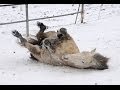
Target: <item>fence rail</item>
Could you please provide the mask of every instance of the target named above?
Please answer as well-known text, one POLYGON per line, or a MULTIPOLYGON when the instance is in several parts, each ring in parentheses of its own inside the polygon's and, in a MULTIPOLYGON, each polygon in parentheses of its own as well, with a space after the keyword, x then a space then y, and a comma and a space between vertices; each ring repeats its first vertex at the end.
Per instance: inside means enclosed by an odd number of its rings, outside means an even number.
POLYGON ((19 5, 25 5, 23 4, 3 4, 5 5, 0 5, 0 7, 12 6, 19 5))
MULTIPOLYGON (((67 16, 77 14, 78 16, 78 14, 82 12, 80 11, 76 11, 78 12, 71 13, 60 15, 47 17, 39 18, 33 19, 29 19, 28 5, 29 4, 7 4, 3 5, 0 5, 0 7, 12 6, 19 5, 25 5, 26 12, 25 10, 26 14, 26 20, 17 21, 4 23, 0 23, 0 25, 6 25, 10 24, 21 23, 26 22, 26 34, 28 38, 29 35, 29 21, 32 21, 46 19, 53 18, 67 16)), ((77 17, 76 18, 75 22, 76 24, 77 17)), ((80 8, 79 6, 78 8, 80 8)), ((80 7, 80 4, 79 5, 80 7)))
MULTIPOLYGON (((74 12, 76 13, 72 13, 61 15, 53 16, 40 18, 33 19, 29 19, 28 21, 32 21, 45 19, 53 18, 66 16, 73 15, 78 13, 82 13, 80 12, 74 12)), ((26 22, 26 20, 22 20, 20 21, 10 22, 4 23, 0 23, 0 25, 5 25, 10 24, 19 23, 26 22)))

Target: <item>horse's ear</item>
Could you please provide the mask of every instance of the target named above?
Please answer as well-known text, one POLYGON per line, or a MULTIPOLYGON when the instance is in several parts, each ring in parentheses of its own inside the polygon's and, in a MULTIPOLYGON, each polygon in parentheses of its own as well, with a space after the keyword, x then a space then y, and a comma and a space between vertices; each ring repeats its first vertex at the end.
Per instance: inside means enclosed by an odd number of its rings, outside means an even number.
POLYGON ((95 53, 96 52, 96 48, 92 50, 91 53, 95 53))

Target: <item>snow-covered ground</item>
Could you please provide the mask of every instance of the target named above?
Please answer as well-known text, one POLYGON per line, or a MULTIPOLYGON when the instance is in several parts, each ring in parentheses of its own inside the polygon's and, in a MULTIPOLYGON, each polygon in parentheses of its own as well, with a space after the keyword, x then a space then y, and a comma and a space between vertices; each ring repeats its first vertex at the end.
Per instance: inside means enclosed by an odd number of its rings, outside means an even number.
MULTIPOLYGON (((98 8, 101 5, 86 5, 86 13, 85 19, 86 23, 84 24, 80 24, 79 22, 75 25, 70 23, 74 23, 76 15, 71 16, 45 20, 38 20, 40 21, 51 27, 47 30, 56 30, 62 27, 64 27, 68 29, 68 33, 73 37, 76 43, 80 49, 80 51, 84 51, 91 50, 95 48, 97 48, 97 52, 99 52, 104 55, 110 58, 109 63, 108 61, 109 69, 101 71, 93 70, 85 70, 72 68, 64 66, 65 67, 47 65, 42 63, 38 63, 34 61, 32 61, 29 57, 29 51, 26 49, 22 47, 17 44, 17 39, 11 35, 11 31, 15 29, 19 31, 23 34, 25 34, 25 23, 24 23, 9 25, 0 26, 0 42, 1 40, 0 47, 0 83, 1 85, 6 84, 30 84, 28 85, 35 84, 42 85, 65 84, 74 84, 81 85, 85 84, 90 85, 116 84, 120 84, 120 76, 119 78, 120 72, 120 54, 119 56, 120 50, 120 6, 119 4, 109 5, 105 4, 102 8, 104 12, 101 11, 99 21, 97 15, 99 13, 99 9, 98 10, 91 8, 94 6, 98 8), (58 25, 62 25, 63 26, 53 27, 51 26, 56 26, 58 25), (65 24, 71 24, 69 25, 63 25, 65 24)), ((38 18, 47 15, 47 16, 63 14, 72 12, 77 11, 78 4, 73 6, 68 4, 67 5, 63 4, 59 5, 30 5, 30 11, 29 9, 30 17, 31 18, 38 18), (46 12, 46 14, 44 13, 42 12, 46 12)), ((0 8, 0 19, 0 23, 5 22, 13 21, 17 20, 21 20, 25 18, 24 7, 25 6, 19 6, 21 7, 12 8, 4 7, 0 8)), ((38 30, 37 26, 36 25, 36 21, 32 22, 30 22, 30 34, 35 34, 38 30)), ((79 17, 78 16, 78 21, 79 21, 79 17)))

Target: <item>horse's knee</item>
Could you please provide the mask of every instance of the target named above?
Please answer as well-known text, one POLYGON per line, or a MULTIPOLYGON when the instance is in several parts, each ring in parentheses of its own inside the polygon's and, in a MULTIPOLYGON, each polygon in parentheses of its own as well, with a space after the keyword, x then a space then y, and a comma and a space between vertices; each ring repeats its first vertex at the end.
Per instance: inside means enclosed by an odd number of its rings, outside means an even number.
POLYGON ((35 45, 38 45, 40 43, 36 40, 34 39, 30 39, 29 38, 28 43, 35 45))
POLYGON ((38 61, 40 60, 36 59, 30 52, 30 58, 33 60, 38 61))

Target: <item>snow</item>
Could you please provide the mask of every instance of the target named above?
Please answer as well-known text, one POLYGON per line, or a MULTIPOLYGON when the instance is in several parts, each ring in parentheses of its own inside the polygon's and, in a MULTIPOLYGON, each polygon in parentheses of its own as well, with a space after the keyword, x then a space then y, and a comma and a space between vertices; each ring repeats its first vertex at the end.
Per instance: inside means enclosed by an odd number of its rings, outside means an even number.
MULTIPOLYGON (((63 66, 65 67, 48 65, 34 61, 32 61, 29 57, 29 51, 23 47, 22 47, 17 43, 17 39, 11 35, 11 31, 15 29, 19 30, 24 36, 25 32, 25 23, 15 24, 0 26, 0 42, 1 40, 0 47, 0 83, 1 85, 8 84, 13 85, 23 84, 30 85, 34 84, 41 85, 72 85, 70 84, 79 85, 103 85, 108 84, 112 85, 116 84, 120 85, 120 60, 119 62, 120 57, 119 52, 120 54, 120 24, 119 26, 120 20, 120 5, 118 4, 109 5, 107 4, 102 7, 105 11, 101 11, 100 19, 98 20, 97 14, 99 13, 99 9, 97 10, 93 8, 94 6, 98 8, 99 8, 100 4, 99 5, 95 4, 96 5, 86 5, 86 13, 88 12, 90 13, 85 16, 85 24, 80 24, 79 20, 79 16, 77 24, 73 24, 75 20, 75 15, 66 17, 54 18, 56 19, 38 20, 49 26, 50 26, 49 30, 53 30, 55 31, 62 27, 64 27, 68 29, 68 33, 73 37, 81 52, 82 51, 88 51, 93 49, 96 48, 98 52, 110 58, 109 63, 108 61, 109 69, 101 71, 95 70, 91 70, 77 69, 65 66, 63 66), (53 26, 57 26, 58 27, 53 27, 53 26)), ((40 5, 30 5, 30 18, 38 18, 45 15, 44 14, 46 11, 46 15, 56 15, 74 12, 76 8, 77 11, 78 4, 73 6, 71 4, 49 5, 44 4, 40 5)), ((1 19, 0 23, 18 20, 23 20, 25 19, 24 6, 25 5, 21 6, 17 6, 16 8, 4 7, 0 8, 1 13, 0 14, 0 19, 1 19)), ((30 22, 30 34, 34 35, 38 30, 37 26, 36 25, 36 21, 32 22, 30 22)))

